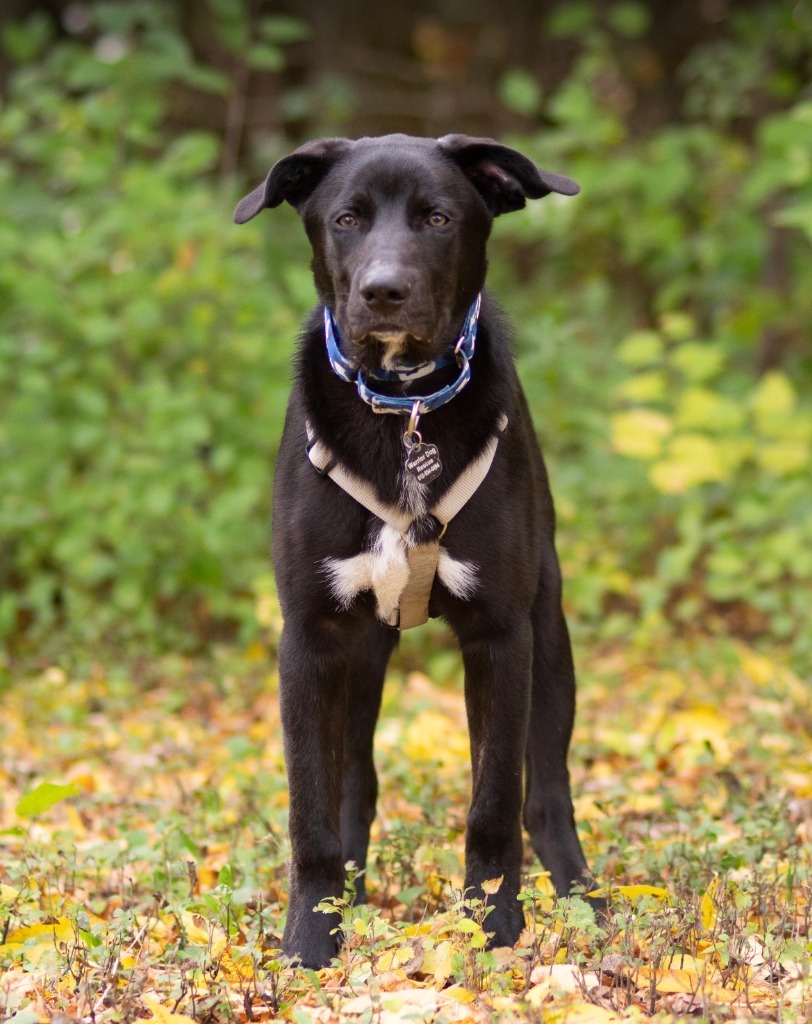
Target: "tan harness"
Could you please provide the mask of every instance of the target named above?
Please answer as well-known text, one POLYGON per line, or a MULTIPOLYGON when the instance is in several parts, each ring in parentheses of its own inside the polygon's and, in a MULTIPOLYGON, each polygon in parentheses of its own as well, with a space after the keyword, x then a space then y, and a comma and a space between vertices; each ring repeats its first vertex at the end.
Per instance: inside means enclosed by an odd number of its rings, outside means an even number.
POLYGON ((481 454, 462 472, 434 506, 429 511, 441 524, 442 530, 438 538, 428 543, 410 546, 407 537, 408 531, 417 516, 403 509, 380 501, 372 485, 335 460, 329 447, 317 438, 310 424, 306 424, 308 439, 308 458, 319 474, 328 476, 356 501, 403 536, 406 546, 409 574, 407 583, 400 597, 399 607, 393 612, 388 624, 403 630, 425 623, 429 617, 429 597, 437 570, 441 539, 449 522, 459 513, 487 476, 508 421, 503 413, 497 425, 497 431, 490 439, 481 454))

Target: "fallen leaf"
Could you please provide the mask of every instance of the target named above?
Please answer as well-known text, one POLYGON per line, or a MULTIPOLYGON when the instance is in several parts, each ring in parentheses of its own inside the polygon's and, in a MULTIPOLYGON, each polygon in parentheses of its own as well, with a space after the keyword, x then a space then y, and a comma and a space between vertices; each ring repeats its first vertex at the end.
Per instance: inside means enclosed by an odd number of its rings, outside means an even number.
POLYGON ((160 1000, 157 996, 146 995, 142 997, 145 1005, 149 1008, 152 1013, 153 1019, 160 1024, 198 1024, 195 1020, 187 1015, 171 1012, 160 1000))
POLYGON ((587 896, 597 898, 612 898, 618 896, 624 896, 632 900, 645 896, 651 896, 660 899, 669 899, 669 892, 665 889, 644 884, 635 884, 633 885, 607 886, 590 891, 587 896))

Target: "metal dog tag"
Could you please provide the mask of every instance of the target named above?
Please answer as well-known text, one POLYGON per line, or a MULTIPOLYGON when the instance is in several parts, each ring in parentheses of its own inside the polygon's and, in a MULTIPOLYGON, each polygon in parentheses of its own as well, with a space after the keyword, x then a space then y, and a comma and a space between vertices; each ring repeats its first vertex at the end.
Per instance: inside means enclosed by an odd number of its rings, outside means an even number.
POLYGON ((437 447, 433 444, 426 444, 421 442, 412 446, 409 450, 405 462, 405 469, 421 484, 429 483, 438 477, 442 471, 442 466, 437 447))

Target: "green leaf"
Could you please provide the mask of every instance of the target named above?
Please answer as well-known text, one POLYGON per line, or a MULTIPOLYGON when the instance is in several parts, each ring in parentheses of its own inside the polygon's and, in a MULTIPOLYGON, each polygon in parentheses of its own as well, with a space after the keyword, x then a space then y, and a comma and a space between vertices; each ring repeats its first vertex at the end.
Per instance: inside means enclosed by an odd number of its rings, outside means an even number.
POLYGON ((22 64, 32 61, 40 55, 52 37, 53 33, 53 25, 51 19, 45 14, 40 12, 33 15, 22 24, 11 21, 4 26, 2 34, 3 47, 14 62, 22 64))
POLYGON ((301 19, 284 15, 273 15, 262 19, 259 24, 259 33, 262 38, 270 42, 280 45, 287 45, 304 41, 310 37, 310 29, 307 23, 301 19))
POLYGON ((256 43, 249 48, 246 55, 246 62, 248 66, 257 70, 273 72, 281 71, 285 65, 284 55, 277 46, 260 43, 256 43))
POLYGON ((547 22, 548 33, 553 37, 568 38, 579 36, 593 27, 595 15, 593 5, 586 2, 563 3, 553 11, 547 22))
POLYGON ((617 349, 617 358, 627 365, 638 367, 653 363, 659 360, 663 351, 663 342, 661 337, 656 331, 642 330, 633 333, 626 338, 617 349))
POLYGON ((522 69, 513 69, 503 76, 498 87, 499 98, 506 107, 522 115, 529 116, 538 110, 541 98, 541 91, 539 83, 532 74, 522 69))
POLYGON ((642 4, 634 2, 621 2, 612 6, 609 12, 609 22, 618 34, 631 38, 641 38, 649 28, 649 15, 646 9, 642 4))
POLYGON ((23 796, 17 804, 15 809, 18 816, 26 818, 33 818, 42 814, 58 803, 68 798, 76 795, 80 792, 79 787, 74 784, 61 785, 47 782, 40 784, 33 790, 23 796))

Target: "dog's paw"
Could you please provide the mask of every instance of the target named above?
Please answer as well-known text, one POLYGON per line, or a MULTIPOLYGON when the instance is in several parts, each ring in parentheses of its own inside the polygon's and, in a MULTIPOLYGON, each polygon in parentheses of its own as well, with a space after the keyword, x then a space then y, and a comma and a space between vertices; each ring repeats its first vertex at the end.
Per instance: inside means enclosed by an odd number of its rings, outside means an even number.
POLYGON ((282 943, 283 960, 288 966, 319 970, 330 965, 331 961, 339 954, 341 944, 339 932, 334 933, 334 922, 316 917, 307 928, 300 927, 286 930, 282 943))
POLYGON ((339 950, 339 944, 331 941, 327 943, 321 942, 302 943, 304 942, 283 943, 283 951, 280 961, 286 966, 294 968, 300 967, 307 969, 318 970, 330 966, 332 960, 338 956, 339 950))

